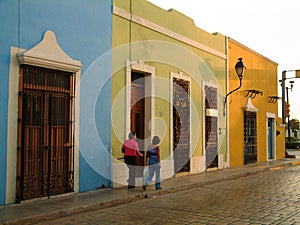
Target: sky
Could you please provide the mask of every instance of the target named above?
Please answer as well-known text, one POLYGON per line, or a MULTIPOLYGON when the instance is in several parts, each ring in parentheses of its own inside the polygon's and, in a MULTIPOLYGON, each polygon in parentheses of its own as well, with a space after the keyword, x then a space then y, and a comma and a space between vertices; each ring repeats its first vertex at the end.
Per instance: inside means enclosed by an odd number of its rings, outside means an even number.
MULTIPOLYGON (((282 71, 296 70, 300 69, 300 0, 204 0, 147 0, 166 10, 173 8, 178 11, 193 19, 196 25, 200 28, 210 33, 218 32, 235 40, 266 57, 278 63, 278 79, 281 79, 282 71)), ((293 91, 289 90, 290 114, 290 119, 296 119, 300 120, 300 105, 299 101, 300 93, 300 78, 296 79, 287 80, 286 84, 289 88, 289 81, 295 80, 293 91)), ((290 78, 295 77, 295 72, 292 71, 285 74, 290 78)), ((281 116, 281 101, 279 101, 279 106, 278 115, 281 116)), ((278 94, 281 98, 281 92, 280 83, 278 83, 279 89, 278 94)))

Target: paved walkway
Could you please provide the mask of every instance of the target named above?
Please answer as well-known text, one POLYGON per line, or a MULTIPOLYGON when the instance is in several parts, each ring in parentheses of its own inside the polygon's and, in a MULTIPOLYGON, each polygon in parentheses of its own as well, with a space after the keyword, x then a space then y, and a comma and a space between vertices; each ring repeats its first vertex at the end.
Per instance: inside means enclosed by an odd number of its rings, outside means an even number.
POLYGON ((143 191, 141 186, 130 190, 124 189, 105 189, 93 191, 85 193, 75 193, 63 196, 52 197, 49 199, 41 199, 23 202, 19 204, 15 204, 4 206, 0 206, 0 224, 30 224, 60 217, 103 208, 114 207, 122 204, 126 204, 141 199, 188 189, 196 187, 201 187, 210 184, 239 178, 263 172, 269 170, 274 170, 289 166, 300 165, 300 158, 290 158, 262 163, 257 163, 244 166, 230 168, 191 175, 172 178, 162 182, 162 190, 156 191, 155 190, 154 186, 148 186, 147 191, 143 191))

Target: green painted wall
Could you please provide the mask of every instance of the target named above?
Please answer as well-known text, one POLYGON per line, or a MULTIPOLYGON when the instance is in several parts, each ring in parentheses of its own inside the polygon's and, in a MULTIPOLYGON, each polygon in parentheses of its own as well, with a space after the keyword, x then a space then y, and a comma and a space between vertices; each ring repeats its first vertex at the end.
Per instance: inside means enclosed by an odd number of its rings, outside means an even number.
MULTIPOLYGON (((180 71, 185 75, 191 77, 191 97, 192 103, 196 110, 191 113, 192 148, 194 149, 193 156, 203 156, 203 93, 202 89, 204 81, 212 80, 218 84, 219 90, 219 107, 220 115, 222 115, 223 105, 223 97, 225 92, 226 60, 223 58, 207 52, 169 36, 128 20, 118 15, 113 14, 113 50, 112 55, 113 61, 112 94, 112 105, 117 98, 126 99, 125 95, 122 91, 126 83, 126 71, 125 64, 126 60, 134 61, 143 60, 145 64, 150 65, 155 67, 156 81, 156 86, 155 95, 157 96, 155 102, 155 116, 163 120, 167 129, 167 133, 161 144, 162 154, 163 158, 168 158, 170 151, 170 80, 170 72, 178 73, 180 71)), ((168 30, 184 36, 190 40, 225 54, 226 43, 224 35, 219 34, 210 34, 203 30, 195 26, 193 20, 182 14, 174 10, 166 11, 144 0, 114 0, 113 5, 128 12, 132 12, 133 16, 137 16, 145 20, 168 30)), ((115 157, 121 157, 120 147, 123 140, 119 136, 112 128, 112 152, 115 157)), ((124 130, 123 138, 125 138, 125 102, 119 105, 118 117, 120 126, 123 125, 124 130)), ((220 151, 226 155, 226 147, 225 138, 222 138, 221 147, 220 151)), ((223 128, 226 127, 225 120, 222 116, 219 119, 219 126, 223 128)))

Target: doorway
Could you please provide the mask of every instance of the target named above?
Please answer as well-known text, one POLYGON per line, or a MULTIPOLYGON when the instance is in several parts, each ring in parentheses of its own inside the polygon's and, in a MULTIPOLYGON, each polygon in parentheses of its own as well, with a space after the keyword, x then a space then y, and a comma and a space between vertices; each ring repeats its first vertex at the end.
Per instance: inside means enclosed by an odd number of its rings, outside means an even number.
POLYGON ((256 112, 246 111, 244 111, 244 164, 254 163, 257 162, 257 136, 256 117, 256 112))
POLYGON ((267 130, 268 129, 267 133, 268 139, 268 160, 272 160, 275 159, 275 149, 274 145, 275 141, 274 134, 274 119, 272 118, 268 118, 268 126, 267 130))
MULTIPOLYGON (((145 146, 144 140, 145 138, 145 75, 141 73, 136 72, 132 72, 131 75, 131 116, 130 120, 131 122, 130 129, 136 133, 137 141, 139 148, 139 149, 144 156, 145 146)), ((137 157, 137 162, 136 177, 141 177, 143 173, 143 168, 145 163, 144 161, 144 157, 138 156, 137 157)))
MULTIPOLYGON (((154 133, 155 124, 153 119, 155 116, 155 67, 146 64, 142 61, 138 60, 140 61, 134 62, 127 61, 126 64, 126 108, 126 124, 125 135, 127 136, 131 130, 137 133, 138 140, 139 150, 144 152, 151 141, 151 137, 154 133)), ((136 178, 142 178, 144 165, 145 165, 145 153, 143 157, 138 157, 137 162, 138 166, 136 170, 136 178)))
POLYGON ((51 196, 70 192, 74 191, 74 157, 73 128, 72 114, 74 78, 73 73, 25 65, 20 67, 21 73, 19 85, 18 135, 17 162, 17 176, 16 201, 31 199, 46 196, 51 196))

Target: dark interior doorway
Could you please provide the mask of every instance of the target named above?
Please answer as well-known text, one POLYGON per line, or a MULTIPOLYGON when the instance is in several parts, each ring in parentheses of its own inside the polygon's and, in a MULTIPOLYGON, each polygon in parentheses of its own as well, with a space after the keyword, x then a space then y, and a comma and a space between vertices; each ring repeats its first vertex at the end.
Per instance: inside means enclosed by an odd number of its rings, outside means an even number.
MULTIPOLYGON (((145 135, 145 75, 141 73, 136 72, 132 72, 131 75, 131 125, 130 127, 132 131, 136 132, 137 140, 139 146, 139 150, 145 155, 144 153, 145 149, 144 143, 145 135)), ((138 164, 136 175, 137 177, 141 177, 143 173, 144 159, 144 157, 137 156, 137 166, 138 164)))

